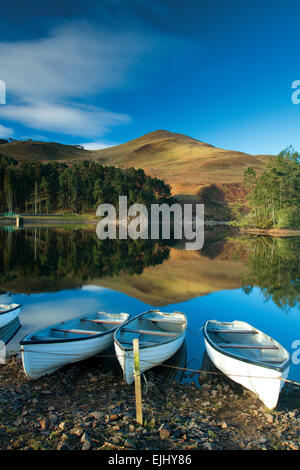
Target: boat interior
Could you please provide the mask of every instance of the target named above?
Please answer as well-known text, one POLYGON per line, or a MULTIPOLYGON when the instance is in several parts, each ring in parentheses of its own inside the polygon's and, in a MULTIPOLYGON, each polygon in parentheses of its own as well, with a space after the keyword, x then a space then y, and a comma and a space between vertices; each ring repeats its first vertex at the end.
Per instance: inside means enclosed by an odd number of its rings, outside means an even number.
POLYGON ((3 312, 7 310, 10 310, 18 306, 18 304, 12 304, 8 305, 4 304, 0 304, 0 312, 3 312))
POLYGON ((129 318, 129 314, 125 313, 116 314, 103 312, 99 312, 94 314, 86 315, 54 325, 52 325, 31 335, 28 339, 36 341, 37 340, 70 339, 72 339, 88 337, 109 331, 119 326, 129 318))
POLYGON ((220 322, 212 320, 207 323, 206 330, 208 336, 214 344, 225 351, 242 358, 249 359, 253 361, 278 366, 284 363, 289 357, 287 352, 279 343, 269 336, 245 322, 238 321, 230 322, 220 322))
POLYGON ((184 314, 179 312, 168 313, 157 311, 149 311, 132 319, 117 332, 116 335, 117 340, 125 347, 132 347, 132 342, 134 338, 138 338, 141 346, 152 346, 156 343, 160 344, 174 339, 182 334, 186 328, 186 318, 184 314))

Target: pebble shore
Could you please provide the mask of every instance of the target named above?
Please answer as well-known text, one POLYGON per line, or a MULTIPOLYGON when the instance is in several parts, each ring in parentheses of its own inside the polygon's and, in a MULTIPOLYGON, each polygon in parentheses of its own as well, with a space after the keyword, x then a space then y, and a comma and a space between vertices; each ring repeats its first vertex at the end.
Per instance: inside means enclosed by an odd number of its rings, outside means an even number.
POLYGON ((135 420, 135 405, 134 386, 125 385, 120 373, 105 371, 99 362, 80 363, 66 367, 55 373, 35 381, 30 381, 25 377, 19 356, 12 356, 5 365, 0 365, 0 449, 33 450, 175 450, 203 449, 210 450, 235 449, 277 449, 300 450, 300 391, 294 386, 286 386, 282 392, 276 410, 270 411, 251 393, 229 381, 216 378, 202 377, 200 386, 179 384, 165 380, 152 373, 148 374, 147 391, 143 391, 144 426, 138 425, 135 420))

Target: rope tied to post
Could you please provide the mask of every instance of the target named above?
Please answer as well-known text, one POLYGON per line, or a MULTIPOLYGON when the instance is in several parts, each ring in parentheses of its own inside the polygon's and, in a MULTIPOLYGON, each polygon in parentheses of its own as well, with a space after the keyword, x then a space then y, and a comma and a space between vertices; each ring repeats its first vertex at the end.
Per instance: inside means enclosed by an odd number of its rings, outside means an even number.
MULTIPOLYGON (((206 374, 224 376, 222 372, 215 371, 211 371, 200 369, 185 368, 168 364, 160 364, 161 367, 169 368, 183 371, 196 373, 201 374, 201 373, 206 374)), ((257 376, 238 374, 225 374, 229 377, 239 377, 250 378, 265 379, 278 380, 292 384, 300 387, 300 382, 280 377, 275 377, 257 376)), ((112 354, 96 354, 91 357, 104 358, 116 358, 116 355, 112 354)), ((29 352, 34 353, 39 353, 57 355, 57 353, 48 351, 35 350, 29 352)), ((138 367, 138 371, 134 371, 134 378, 142 375, 138 367)), ((153 366, 157 366, 157 364, 147 360, 143 359, 143 361, 153 366)), ((76 354, 64 353, 59 353, 59 355, 68 356, 76 356, 76 354)), ((18 354, 21 352, 18 350, 11 350, 8 352, 18 354)), ((82 357, 79 353, 77 357, 82 357)))

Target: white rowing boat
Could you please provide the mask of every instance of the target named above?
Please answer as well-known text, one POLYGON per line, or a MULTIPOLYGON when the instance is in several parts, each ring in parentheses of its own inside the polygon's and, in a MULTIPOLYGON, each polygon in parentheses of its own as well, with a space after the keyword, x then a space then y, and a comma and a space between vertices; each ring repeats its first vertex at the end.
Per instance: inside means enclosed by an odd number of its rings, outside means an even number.
POLYGON ((1 328, 13 321, 19 314, 20 313, 21 305, 17 304, 12 304, 8 305, 0 304, 0 328, 1 328))
POLYGON ((129 318, 129 314, 125 313, 116 314, 103 312, 83 316, 67 321, 56 324, 33 332, 26 336, 20 341, 22 356, 23 366, 26 376, 32 379, 37 379, 46 374, 50 374, 67 364, 83 360, 99 353, 112 346, 114 331, 124 322, 129 318))
POLYGON ((266 406, 271 409, 275 408, 277 404, 280 391, 284 382, 280 379, 288 377, 290 356, 287 350, 275 340, 271 337, 247 323, 242 321, 224 322, 219 322, 215 320, 209 320, 205 324, 203 329, 206 349, 210 358, 217 368, 233 380, 255 393, 266 406))
POLYGON ((185 315, 179 312, 167 313, 156 310, 150 310, 135 317, 129 320, 116 330, 114 337, 114 344, 117 357, 123 371, 124 380, 127 384, 131 384, 134 380, 133 341, 134 338, 139 338, 140 371, 143 372, 162 363, 174 355, 181 346, 185 338, 187 323, 185 315))

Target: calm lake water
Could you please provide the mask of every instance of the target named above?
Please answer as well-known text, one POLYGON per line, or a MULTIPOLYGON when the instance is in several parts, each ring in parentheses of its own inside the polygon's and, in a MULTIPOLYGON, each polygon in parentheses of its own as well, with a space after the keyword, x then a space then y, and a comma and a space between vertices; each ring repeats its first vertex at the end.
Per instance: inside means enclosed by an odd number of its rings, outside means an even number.
MULTIPOLYGON (((14 230, 0 228, 0 303, 22 303, 20 318, 22 327, 7 345, 7 350, 19 350, 19 339, 33 330, 83 314, 104 310, 115 312, 125 311, 133 316, 152 307, 158 307, 163 311, 180 310, 186 314, 189 328, 186 337, 186 356, 182 353, 177 359, 182 366, 201 369, 204 351, 203 334, 199 330, 207 319, 217 319, 222 321, 245 320, 275 338, 288 349, 291 354, 295 352, 292 345, 295 340, 300 340, 300 238, 272 239, 267 237, 239 236, 221 227, 206 231, 204 248, 198 252, 184 251, 178 244, 169 246, 148 241, 98 241, 93 227, 82 229, 49 228, 14 230)), ((289 378, 300 381, 300 365, 292 363, 289 378)), ((198 379, 188 375, 180 380, 187 381, 198 379)))

